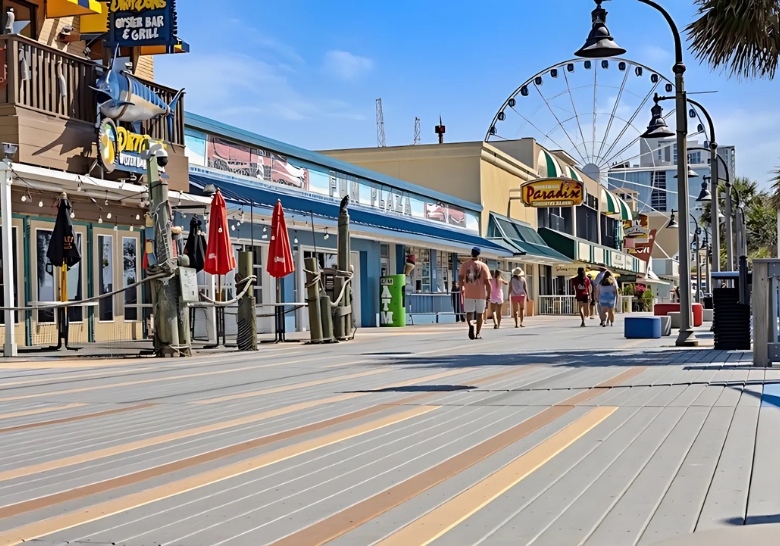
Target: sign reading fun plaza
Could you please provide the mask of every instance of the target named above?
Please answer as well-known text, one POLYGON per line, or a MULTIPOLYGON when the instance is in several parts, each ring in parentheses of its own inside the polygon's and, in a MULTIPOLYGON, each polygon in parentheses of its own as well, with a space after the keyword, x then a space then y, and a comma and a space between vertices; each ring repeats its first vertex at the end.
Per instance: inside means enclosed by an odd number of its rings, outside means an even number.
POLYGON ((522 185, 521 189, 522 197, 522 201, 528 206, 538 208, 563 207, 577 206, 583 203, 585 194, 584 184, 577 180, 561 178, 549 178, 547 179, 533 180, 522 185))

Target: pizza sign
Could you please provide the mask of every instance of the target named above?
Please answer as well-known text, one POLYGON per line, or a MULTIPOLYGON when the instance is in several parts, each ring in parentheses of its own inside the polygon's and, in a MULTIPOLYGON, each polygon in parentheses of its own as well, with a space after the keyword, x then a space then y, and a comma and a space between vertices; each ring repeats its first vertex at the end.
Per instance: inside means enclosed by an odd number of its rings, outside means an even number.
POLYGON ((564 178, 549 178, 527 182, 521 188, 523 202, 528 206, 538 208, 563 207, 577 206, 583 203, 585 196, 585 189, 582 181, 564 178))

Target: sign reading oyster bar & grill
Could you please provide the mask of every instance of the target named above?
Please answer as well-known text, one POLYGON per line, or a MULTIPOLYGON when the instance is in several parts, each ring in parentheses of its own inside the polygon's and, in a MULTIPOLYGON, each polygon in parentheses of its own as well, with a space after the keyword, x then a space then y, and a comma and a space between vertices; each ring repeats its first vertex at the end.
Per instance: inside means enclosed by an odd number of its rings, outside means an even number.
POLYGON ((521 188, 523 202, 528 206, 539 208, 560 207, 578 206, 584 202, 585 191, 583 183, 577 180, 561 178, 548 178, 526 182, 521 188))

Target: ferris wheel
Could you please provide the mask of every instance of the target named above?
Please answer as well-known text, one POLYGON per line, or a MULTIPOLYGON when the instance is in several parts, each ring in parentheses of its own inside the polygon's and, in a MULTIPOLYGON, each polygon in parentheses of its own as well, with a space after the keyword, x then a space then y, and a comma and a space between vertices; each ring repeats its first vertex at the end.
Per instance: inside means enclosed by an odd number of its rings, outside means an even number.
MULTIPOLYGON (((487 142, 510 141, 533 136, 547 150, 563 150, 576 162, 582 172, 605 186, 625 183, 625 177, 615 178, 614 173, 669 165, 672 160, 672 141, 664 142, 662 146, 651 146, 640 136, 646 131, 655 94, 674 95, 674 83, 658 71, 637 62, 621 58, 609 59, 573 59, 547 67, 524 82, 509 95, 493 118, 485 138, 487 142)), ((691 108, 687 114, 691 119, 689 125, 689 141, 703 135, 705 149, 709 138, 697 108, 691 108)), ((674 101, 667 101, 663 116, 671 128, 675 125, 674 101)), ((547 176, 567 176, 562 170, 558 173, 547 173, 547 176)))

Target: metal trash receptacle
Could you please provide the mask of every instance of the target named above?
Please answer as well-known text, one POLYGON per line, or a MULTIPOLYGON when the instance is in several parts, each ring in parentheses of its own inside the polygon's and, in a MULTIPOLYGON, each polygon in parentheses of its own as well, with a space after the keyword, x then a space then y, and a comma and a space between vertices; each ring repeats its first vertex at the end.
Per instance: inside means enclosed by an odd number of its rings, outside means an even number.
POLYGON ((713 319, 715 350, 751 350, 751 317, 750 306, 739 303, 739 288, 714 288, 713 295, 714 321, 713 319))

